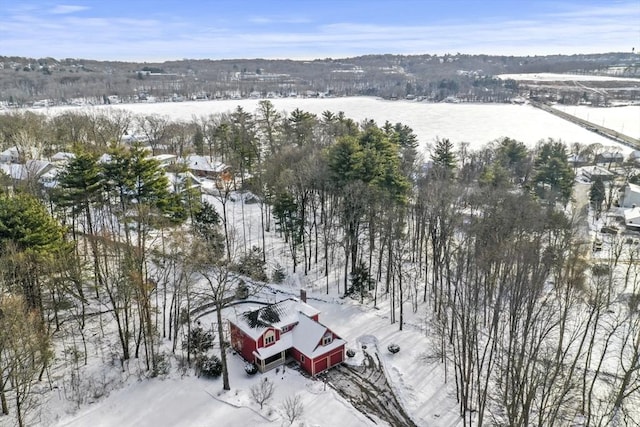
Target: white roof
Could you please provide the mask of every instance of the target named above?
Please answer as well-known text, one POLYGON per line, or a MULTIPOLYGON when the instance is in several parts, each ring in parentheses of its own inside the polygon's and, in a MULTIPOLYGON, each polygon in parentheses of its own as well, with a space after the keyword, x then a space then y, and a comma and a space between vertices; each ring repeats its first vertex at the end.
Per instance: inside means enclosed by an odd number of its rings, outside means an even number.
POLYGON ((250 337, 256 340, 271 328, 280 329, 284 326, 295 324, 291 331, 281 333, 280 338, 272 345, 256 349, 253 353, 263 360, 274 355, 293 347, 311 359, 331 351, 344 345, 346 341, 336 336, 324 325, 310 318, 319 313, 317 309, 296 299, 291 298, 280 302, 251 311, 251 310, 237 315, 231 321, 250 337), (257 318, 263 325, 254 327, 250 326, 247 319, 247 313, 257 313, 257 318), (333 340, 327 345, 322 345, 322 339, 328 333, 334 336, 333 340), (269 323, 266 318, 273 319, 269 323))
POLYGON ((230 320, 246 334, 254 340, 258 338, 270 327, 280 329, 285 326, 297 323, 301 317, 300 313, 310 316, 318 315, 320 311, 309 305, 296 299, 290 298, 277 303, 262 307, 256 310, 251 310, 238 314, 230 320), (251 315, 255 316, 264 326, 251 327, 247 317, 251 315))
POLYGON ((629 183, 628 182, 627 186, 629 190, 630 191, 634 193, 640 193, 640 186, 635 184, 629 183))
POLYGON ((206 158, 202 156, 196 155, 189 155, 186 159, 186 163, 188 168, 194 170, 208 171, 215 172, 215 170, 206 158))
POLYGON ((1 152, 0 153, 0 157, 1 161, 17 161, 19 158, 19 153, 18 149, 14 146, 14 147, 9 148, 1 152))
POLYGON ((612 176, 615 174, 614 173, 602 167, 598 166, 590 166, 582 168, 584 169, 582 170, 587 173, 592 175, 607 176, 612 176))
POLYGON ((304 315, 300 316, 298 325, 294 328, 292 333, 293 337, 293 346, 308 357, 313 358, 339 347, 347 342, 342 339, 336 337, 327 345, 321 345, 322 337, 328 332, 328 328, 320 323, 304 315))
POLYGON ((636 208, 626 209, 623 212, 625 223, 629 224, 630 223, 636 226, 640 226, 640 207, 634 207, 636 208))
POLYGON ((177 156, 172 154, 159 154, 152 157, 155 159, 162 162, 162 161, 173 160, 177 158, 177 156))
POLYGON ((15 180, 19 180, 26 179, 27 175, 27 172, 24 164, 0 164, 0 169, 5 174, 11 178, 15 180))
POLYGON ((38 177, 46 172, 51 163, 39 160, 30 160, 23 164, 0 164, 0 170, 10 177, 15 180, 25 180, 38 177))
POLYGON ((278 341, 277 340, 274 344, 267 347, 258 348, 254 353, 261 359, 265 359, 293 347, 293 333, 283 333, 278 341))
POLYGON ((52 162, 53 161, 66 161, 72 159, 73 159, 77 156, 73 153, 67 152, 59 152, 55 154, 51 157, 52 162))
POLYGON ((170 191, 174 191, 176 189, 181 190, 185 189, 185 181, 189 180, 191 188, 198 188, 202 186, 202 182, 190 172, 176 173, 169 172, 165 172, 166 177, 167 176, 169 188, 170 191))

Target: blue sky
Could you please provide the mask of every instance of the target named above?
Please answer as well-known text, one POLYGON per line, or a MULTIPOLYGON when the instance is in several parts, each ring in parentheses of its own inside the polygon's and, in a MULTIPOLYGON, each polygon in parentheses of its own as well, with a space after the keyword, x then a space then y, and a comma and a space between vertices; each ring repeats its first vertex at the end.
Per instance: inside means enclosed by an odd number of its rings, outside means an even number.
POLYGON ((332 57, 337 58, 369 54, 437 54, 452 53, 518 55, 566 54, 640 50, 640 0, 269 0, 181 0, 71 0, 62 2, 39 0, 0 0, 0 55, 110 60, 159 61, 176 59, 275 58, 308 59, 332 57))

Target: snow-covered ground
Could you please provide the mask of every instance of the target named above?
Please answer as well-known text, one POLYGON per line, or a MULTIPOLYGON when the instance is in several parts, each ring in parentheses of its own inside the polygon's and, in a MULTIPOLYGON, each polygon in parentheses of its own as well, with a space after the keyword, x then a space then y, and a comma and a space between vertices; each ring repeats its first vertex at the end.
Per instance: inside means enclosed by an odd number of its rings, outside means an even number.
MULTIPOLYGON (((299 394, 304 405, 304 414, 296 426, 374 426, 374 422, 357 411, 334 390, 291 369, 274 371, 249 377, 239 356, 229 354, 231 391, 223 393, 221 380, 207 380, 193 377, 191 372, 183 376, 180 368, 175 365, 166 379, 139 379, 135 373, 112 381, 100 375, 118 375, 119 367, 106 363, 110 358, 108 352, 90 350, 90 376, 83 379, 89 384, 99 380, 109 384, 104 387, 89 388, 103 395, 84 400, 78 409, 65 395, 65 378, 53 369, 52 376, 55 388, 43 395, 37 424, 74 427, 87 426, 268 426, 286 425, 281 403, 288 397, 299 394), (275 395, 262 411, 251 398, 249 388, 265 377, 271 379, 276 385, 275 395)), ((308 288, 309 302, 321 311, 320 320, 349 342, 348 347, 361 353, 359 345, 373 337, 378 344, 379 354, 391 385, 410 417, 420 426, 460 426, 452 378, 445 382, 442 365, 434 361, 424 309, 413 313, 408 303, 405 309, 405 326, 403 331, 389 321, 389 306, 386 300, 379 300, 377 309, 360 305, 349 299, 338 299, 341 271, 331 271, 327 279, 318 268, 305 275, 300 272, 292 276, 287 247, 275 232, 267 233, 266 249, 271 271, 274 261, 287 268, 288 279, 280 286, 273 285, 260 294, 265 301, 275 301, 298 293, 299 288, 308 288), (398 344, 402 351, 393 355, 385 350, 390 343, 398 344), (324 293, 328 282, 329 294, 324 293)), ((538 140, 549 137, 559 138, 567 142, 600 142, 606 146, 615 144, 579 127, 529 106, 483 104, 479 105, 427 104, 404 101, 383 101, 371 98, 341 98, 337 99, 273 99, 276 108, 288 111, 298 108, 319 114, 326 110, 340 111, 357 120, 368 118, 378 121, 399 121, 413 127, 424 146, 438 136, 481 145, 500 136, 509 136, 532 145, 538 140), (574 139, 570 136, 585 134, 585 139, 574 139)), ((165 114, 177 120, 232 110, 239 104, 248 111, 254 111, 258 101, 254 100, 121 105, 101 108, 126 108, 137 114, 165 114)), ((237 237, 244 247, 261 246, 259 206, 229 201, 228 213, 237 237)), ((206 326, 214 321, 212 314, 201 319, 206 326)), ((363 360, 360 353, 348 363, 357 363, 363 360)), ((0 419, 0 426, 13 422, 11 418, 0 419)), ((220 212, 216 198, 207 196, 220 212)), ((58 353, 69 347, 68 342, 58 353)))
POLYGON ((554 108, 601 126, 615 130, 623 134, 636 138, 640 138, 640 105, 634 106, 604 107, 596 107, 582 106, 566 105, 556 104, 554 108))
MULTIPOLYGON (((68 371, 53 367, 51 375, 54 389, 43 394, 36 420, 38 425, 62 427, 103 426, 279 426, 288 425, 282 406, 286 398, 299 394, 304 406, 304 415, 293 425, 311 427, 358 426, 388 426, 373 414, 364 415, 358 411, 336 391, 319 380, 311 379, 290 368, 248 376, 244 369, 244 362, 239 355, 228 354, 231 390, 223 393, 221 379, 211 380, 196 378, 191 370, 184 370, 174 361, 169 375, 165 378, 146 379, 139 375, 142 360, 132 360, 122 375, 119 363, 105 342, 94 342, 92 329, 101 327, 96 320, 85 330, 89 343, 89 362, 87 367, 81 367, 81 387, 87 395, 78 406, 70 397, 72 385, 68 371), (275 395, 261 410, 251 397, 250 388, 266 377, 275 383, 275 395)), ((347 347, 356 351, 356 357, 346 359, 346 363, 358 365, 363 359, 361 344, 367 342, 371 352, 373 340, 391 387, 405 410, 418 426, 452 427, 460 425, 453 381, 445 382, 442 365, 431 357, 430 332, 426 325, 424 309, 413 313, 407 302, 405 306, 405 322, 403 331, 389 321, 389 303, 384 297, 378 300, 378 308, 363 306, 348 298, 340 299, 341 273, 333 270, 327 279, 318 268, 305 276, 301 271, 292 275, 288 250, 281 238, 273 231, 266 234, 270 272, 276 262, 287 268, 287 278, 282 285, 270 284, 251 298, 271 302, 299 295, 299 288, 308 289, 308 302, 321 311, 319 319, 348 342, 347 347), (391 354, 386 349, 391 342, 401 347, 400 353, 391 354), (328 279, 329 293, 325 293, 328 279)), ((228 202, 228 214, 236 237, 243 246, 261 245, 259 205, 243 204, 239 196, 228 202)), ((203 325, 209 326, 215 322, 215 312, 199 319, 203 325)), ((68 339, 55 350, 59 357, 72 346, 68 339)), ((219 201, 213 196, 204 196, 220 211, 219 201)), ((12 418, 0 418, 0 426, 13 422, 12 418)), ((101 318, 100 324, 112 321, 108 314, 101 318)), ((171 342, 163 341, 164 351, 168 351, 171 342)), ((243 310, 241 304, 225 310, 243 310)))
MULTIPOLYGON (((294 370, 289 369, 248 376, 239 355, 229 355, 231 391, 222 392, 221 379, 211 380, 196 378, 192 375, 181 377, 175 373, 166 379, 134 380, 122 389, 114 391, 107 397, 72 414, 60 414, 54 425, 59 427, 104 426, 195 426, 203 425, 230 426, 274 426, 287 425, 281 406, 285 398, 300 393, 304 407, 304 414, 296 425, 324 427, 388 425, 375 418, 375 423, 357 411, 330 387, 325 387, 322 381, 309 379, 294 370), (275 382, 274 398, 267 403, 262 411, 250 396, 250 387, 265 378, 275 382)), ((349 363, 357 363, 362 359, 357 338, 375 336, 379 342, 380 356, 390 381, 405 409, 419 426, 457 426, 460 422, 452 389, 445 383, 438 363, 426 363, 424 358, 430 347, 425 331, 418 325, 407 325, 405 331, 399 332, 397 325, 391 325, 385 315, 385 304, 378 310, 363 308, 349 300, 330 303, 317 300, 327 298, 320 293, 311 293, 309 302, 322 311, 319 317, 349 342, 349 347, 359 352, 349 363), (402 350, 394 356, 385 350, 390 342, 398 344, 402 350)), ((48 405, 64 404, 53 399, 48 405)), ((212 320, 206 317, 201 320, 206 324, 212 320)))
MULTIPOLYGON (((340 112, 357 121, 371 119, 381 125, 388 121, 393 123, 400 122, 411 127, 418 137, 420 145, 424 150, 438 138, 448 138, 456 145, 461 142, 468 142, 472 148, 478 148, 498 138, 508 137, 521 141, 531 148, 540 140, 549 138, 560 139, 569 144, 577 142, 587 145, 594 143, 618 146, 610 140, 569 122, 528 105, 494 104, 473 104, 427 103, 411 101, 390 101, 369 97, 347 97, 343 98, 276 98, 270 100, 279 111, 293 112, 296 108, 319 115, 325 111, 340 112)), ((66 111, 87 111, 87 108, 96 111, 119 109, 142 115, 160 114, 175 120, 189 120, 193 118, 232 111, 239 106, 249 112, 256 112, 260 100, 254 99, 237 100, 197 101, 170 103, 151 103, 121 104, 110 106, 78 107, 54 107, 46 109, 37 109, 33 111, 56 114, 66 111)), ((621 145, 622 150, 626 152, 631 150, 621 145)))
POLYGON ((495 76, 504 80, 511 79, 521 81, 538 81, 542 82, 563 81, 619 81, 640 82, 640 78, 632 78, 613 76, 599 76, 579 74, 542 73, 521 73, 519 74, 503 74, 495 76))

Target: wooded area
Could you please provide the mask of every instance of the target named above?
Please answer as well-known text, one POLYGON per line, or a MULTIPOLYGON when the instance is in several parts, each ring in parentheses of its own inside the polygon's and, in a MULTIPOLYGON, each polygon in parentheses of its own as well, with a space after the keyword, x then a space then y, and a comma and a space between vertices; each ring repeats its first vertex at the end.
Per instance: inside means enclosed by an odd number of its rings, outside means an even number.
MULTIPOLYGON (((44 186, 34 178, 18 182, 0 175, 0 393, 3 415, 15 415, 20 425, 25 425, 38 396, 33 387, 50 388, 53 363, 75 373, 89 359, 87 323, 100 322, 101 339, 112 343, 108 359, 114 370, 127 370, 130 359, 144 360, 144 378, 166 374, 169 359, 203 371, 218 357, 205 358, 193 339, 199 307, 215 307, 223 388, 230 389, 226 365, 227 348, 224 311, 231 301, 259 289, 262 283, 315 272, 326 276, 326 292, 334 291, 372 306, 389 300, 389 320, 403 330, 407 311, 423 313, 433 343, 420 363, 444 365, 447 380, 454 381, 463 425, 637 425, 640 383, 640 285, 637 259, 640 247, 619 236, 611 241, 611 256, 596 265, 591 258, 591 241, 585 241, 586 211, 570 210, 575 174, 567 159, 569 151, 594 156, 596 147, 566 147, 562 141, 542 141, 533 149, 507 137, 477 150, 455 146, 445 138, 436 140, 429 158, 421 157, 413 131, 401 123, 354 122, 342 113, 326 111, 320 117, 297 109, 285 116, 263 100, 255 114, 238 108, 230 113, 177 122, 158 116, 133 116, 122 111, 107 114, 67 112, 53 117, 18 111, 0 115, 0 139, 3 148, 16 147, 22 160, 51 158, 59 150, 76 154, 59 172, 54 186, 44 186), (181 161, 165 167, 153 156, 165 152, 183 158, 191 152, 229 164, 233 175, 215 179, 214 196, 206 197, 188 180, 173 190, 165 172, 181 173, 187 169, 181 161), (259 224, 242 217, 242 229, 234 229, 227 207, 233 195, 255 194, 260 209, 259 224), (286 245, 288 259, 273 259, 264 242, 267 233, 276 233, 286 245), (144 136, 141 141, 125 144, 122 138, 133 133, 144 136), (284 263, 281 269, 268 271, 273 263, 284 263)), ((68 398, 81 404, 87 385, 78 377, 64 386, 68 398)))

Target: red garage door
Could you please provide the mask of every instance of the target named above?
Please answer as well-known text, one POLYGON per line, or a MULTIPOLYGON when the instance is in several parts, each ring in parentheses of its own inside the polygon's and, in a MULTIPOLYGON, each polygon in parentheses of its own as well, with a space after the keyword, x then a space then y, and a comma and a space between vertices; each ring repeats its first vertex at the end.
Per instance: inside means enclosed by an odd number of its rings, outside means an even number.
POLYGON ((327 369, 328 365, 327 364, 327 357, 322 356, 321 359, 315 361, 314 364, 314 373, 317 374, 321 372, 326 369, 327 369))
POLYGON ((331 355, 330 362, 330 366, 333 366, 343 361, 343 351, 339 351, 331 355))

